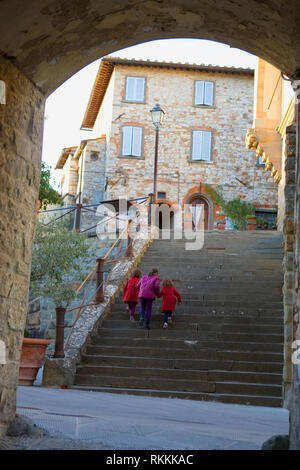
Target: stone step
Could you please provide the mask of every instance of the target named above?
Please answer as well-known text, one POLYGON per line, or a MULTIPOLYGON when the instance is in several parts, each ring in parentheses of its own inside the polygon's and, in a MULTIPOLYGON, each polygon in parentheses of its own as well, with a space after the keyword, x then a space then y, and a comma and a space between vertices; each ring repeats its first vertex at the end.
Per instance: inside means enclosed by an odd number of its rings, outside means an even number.
MULTIPOLYGON (((277 310, 281 308, 283 309, 283 305, 282 300, 274 301, 266 301, 265 303, 255 298, 247 299, 245 300, 240 298, 238 299, 224 300, 216 299, 218 300, 208 299, 203 300, 203 295, 193 294, 189 295, 185 295, 182 299, 181 308, 186 310, 186 306, 192 305, 195 301, 197 307, 205 307, 218 308, 223 306, 227 308, 232 309, 240 308, 241 306, 245 309, 253 308, 266 310, 267 308, 270 310, 275 309, 277 310)), ((124 304, 123 300, 119 297, 120 298, 116 298, 116 304, 124 304)), ((154 307, 159 301, 159 306, 161 301, 157 298, 154 307)))
MULTIPOLYGON (((197 301, 190 301, 188 302, 183 300, 181 305, 177 304, 175 308, 176 312, 176 318, 178 314, 182 316, 189 315, 196 315, 207 316, 208 319, 221 319, 225 317, 231 318, 236 318, 244 316, 247 317, 247 316, 255 318, 267 319, 274 318, 275 323, 283 323, 283 307, 275 309, 269 308, 267 304, 264 308, 256 307, 251 307, 245 308, 239 305, 234 307, 221 305, 222 306, 216 307, 203 305, 203 302, 197 301)), ((126 314, 126 305, 122 299, 118 299, 118 303, 111 305, 111 315, 120 314, 126 314)), ((158 301, 153 304, 153 312, 157 314, 161 313, 161 303, 158 301)), ((140 305, 139 302, 136 308, 136 313, 138 313, 140 305)))
POLYGON ((116 376, 120 378, 127 377, 148 377, 170 379, 175 380, 194 380, 208 382, 226 382, 277 385, 281 385, 282 378, 281 374, 271 373, 266 373, 233 371, 211 370, 209 371, 185 369, 151 368, 147 368, 143 367, 139 368, 115 366, 117 367, 101 365, 80 365, 77 370, 78 375, 105 376, 116 376))
MULTIPOLYGON (((148 338, 143 342, 143 338, 138 338, 134 337, 130 338, 124 338, 117 336, 110 336, 106 337, 101 334, 93 339, 92 345, 106 346, 117 346, 118 345, 123 348, 133 347, 137 349, 142 348, 152 348, 156 349, 176 347, 179 350, 185 347, 185 351, 189 350, 189 343, 183 344, 185 341, 189 342, 193 342, 197 341, 195 348, 204 349, 215 349, 219 351, 253 351, 283 353, 283 347, 282 343, 274 342, 266 343, 265 341, 258 339, 254 341, 244 339, 243 341, 235 341, 235 342, 221 338, 217 338, 213 335, 205 334, 207 335, 191 336, 186 335, 179 339, 178 335, 167 335, 170 337, 148 338)), ((138 356, 138 350, 134 353, 138 356)))
POLYGON ((89 365, 93 364, 98 365, 115 367, 152 368, 183 369, 194 370, 192 369, 213 371, 214 370, 228 371, 251 372, 270 373, 279 374, 282 378, 282 363, 270 362, 253 362, 226 360, 218 359, 220 360, 173 358, 169 359, 158 357, 160 358, 146 357, 124 356, 96 355, 83 354, 81 360, 81 365, 89 365))
MULTIPOLYGON (((172 336, 179 335, 183 336, 188 335, 197 336, 198 332, 224 333, 255 334, 268 334, 283 335, 283 327, 279 325, 247 324, 217 324, 209 322, 200 321, 192 324, 186 328, 181 327, 175 322, 167 328, 169 329, 163 332, 161 326, 162 320, 155 317, 151 318, 151 329, 147 332, 150 337, 165 337, 167 334, 172 336)), ((140 337, 145 334, 145 330, 139 328, 138 322, 132 323, 127 320, 122 321, 104 320, 102 326, 98 331, 108 336, 117 334, 121 330, 123 336, 131 337, 135 336, 140 337)))
MULTIPOLYGON (((215 344, 211 344, 206 347, 204 346, 200 347, 194 344, 191 344, 194 340, 185 340, 191 343, 182 344, 180 348, 171 348, 163 347, 163 357, 166 359, 173 359, 175 358, 188 359, 225 360, 255 362, 269 362, 282 363, 283 359, 283 352, 266 351, 259 349, 255 343, 252 350, 242 343, 235 343, 234 349, 227 349, 227 343, 223 347, 214 348, 215 344)), ((87 346, 86 353, 90 355, 102 355, 117 356, 121 355, 131 357, 142 357, 161 358, 162 354, 161 348, 157 347, 149 347, 139 344, 131 346, 117 346, 100 344, 102 345, 91 345, 87 346)))
MULTIPOLYGON (((240 295, 240 299, 242 295, 256 295, 261 298, 264 294, 268 298, 276 297, 281 298, 282 294, 282 283, 275 283, 264 285, 260 283, 249 282, 243 285, 235 282, 220 282, 211 281, 201 282, 197 279, 178 279, 172 278, 174 286, 179 290, 180 288, 182 292, 187 292, 191 288, 197 290, 197 294, 206 295, 204 294, 211 295, 215 293, 217 296, 224 295, 240 295)), ((162 288, 162 281, 161 286, 162 288)))
POLYGON ((205 379, 201 380, 183 379, 171 379, 167 377, 137 376, 125 376, 119 377, 104 375, 100 376, 92 375, 81 375, 78 373, 75 378, 75 385, 89 385, 105 387, 145 388, 157 388, 160 390, 175 390, 189 392, 223 393, 228 394, 240 394, 253 395, 274 396, 281 397, 281 386, 274 384, 266 384, 234 382, 210 382, 205 379))
MULTIPOLYGON (((185 313, 181 311, 180 312, 178 307, 178 311, 172 315, 173 323, 199 322, 197 321, 209 322, 213 324, 217 323, 224 324, 247 324, 253 322, 256 324, 275 325, 281 325, 283 328, 283 315, 281 309, 278 313, 281 315, 273 315, 258 313, 238 312, 240 313, 233 312, 227 313, 204 311, 199 308, 189 309, 189 312, 185 313)), ((126 309, 126 305, 122 306, 116 307, 113 306, 108 318, 108 319, 116 321, 129 320, 129 315, 126 309)), ((153 320, 161 321, 163 315, 159 307, 158 313, 154 312, 152 315, 153 320)), ((135 321, 139 320, 139 305, 137 305, 135 317, 135 321)))
MULTIPOLYGON (((198 334, 205 333, 203 334, 210 333, 216 335, 216 336, 221 334, 226 335, 239 335, 246 338, 250 335, 254 337, 264 337, 262 338, 275 337, 282 340, 283 330, 283 325, 269 325, 253 322, 255 324, 243 323, 216 323, 199 319, 197 320, 175 321, 168 325, 168 331, 181 331, 179 332, 190 330, 194 331, 196 329, 198 334)), ((105 329, 120 330, 124 333, 133 329, 137 329, 139 326, 139 322, 131 323, 128 319, 120 320, 115 320, 111 318, 104 320, 101 327, 105 329)), ((153 316, 151 319, 151 327, 159 330, 163 324, 163 314, 159 316, 153 316)))
POLYGON ((216 393, 210 394, 194 392, 184 392, 169 390, 164 391, 156 389, 138 389, 119 387, 98 387, 86 385, 76 386, 75 385, 71 388, 78 390, 99 392, 112 393, 121 393, 131 395, 136 395, 170 398, 187 399, 201 401, 209 401, 233 404, 238 404, 252 406, 282 407, 282 399, 278 397, 248 395, 226 394, 218 394, 216 393))

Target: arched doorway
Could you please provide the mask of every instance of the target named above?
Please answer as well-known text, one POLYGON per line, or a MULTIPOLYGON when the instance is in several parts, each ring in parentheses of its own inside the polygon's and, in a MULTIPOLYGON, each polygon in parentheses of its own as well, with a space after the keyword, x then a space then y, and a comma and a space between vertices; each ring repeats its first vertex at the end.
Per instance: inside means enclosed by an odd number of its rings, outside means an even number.
POLYGON ((200 229, 209 230, 209 218, 210 210, 208 202, 203 196, 196 196, 192 198, 189 204, 191 205, 192 221, 192 229, 195 230, 200 229))

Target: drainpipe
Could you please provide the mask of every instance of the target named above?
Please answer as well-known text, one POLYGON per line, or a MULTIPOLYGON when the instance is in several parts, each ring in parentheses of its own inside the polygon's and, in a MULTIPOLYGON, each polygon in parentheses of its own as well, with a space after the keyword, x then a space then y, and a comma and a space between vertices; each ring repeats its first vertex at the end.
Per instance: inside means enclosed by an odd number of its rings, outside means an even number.
MULTIPOLYGON (((76 160, 79 160, 85 147, 86 147, 88 140, 82 140, 77 149, 75 153, 73 158, 76 160)), ((80 170, 79 189, 79 198, 78 203, 81 204, 82 194, 82 183, 83 169, 83 165, 84 163, 82 159, 81 170, 80 170)))

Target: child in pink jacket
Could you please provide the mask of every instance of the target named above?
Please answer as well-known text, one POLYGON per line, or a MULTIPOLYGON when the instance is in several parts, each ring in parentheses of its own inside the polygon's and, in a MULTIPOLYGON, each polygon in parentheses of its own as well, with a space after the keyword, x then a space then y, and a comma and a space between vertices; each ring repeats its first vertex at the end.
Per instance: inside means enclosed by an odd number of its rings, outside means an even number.
POLYGON ((143 276, 138 285, 139 289, 140 307, 140 326, 142 326, 144 322, 144 317, 146 314, 146 323, 145 328, 150 330, 150 323, 152 312, 152 306, 153 302, 160 291, 160 280, 158 276, 158 270, 154 267, 147 276, 143 276))

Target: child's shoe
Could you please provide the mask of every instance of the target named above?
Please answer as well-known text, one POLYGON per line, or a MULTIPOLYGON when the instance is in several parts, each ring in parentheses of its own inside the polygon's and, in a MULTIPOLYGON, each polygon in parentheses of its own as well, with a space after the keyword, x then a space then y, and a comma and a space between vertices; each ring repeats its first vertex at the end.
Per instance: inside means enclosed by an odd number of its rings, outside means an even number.
POLYGON ((170 316, 168 319, 168 323, 171 324, 172 324, 172 319, 170 316))
POLYGON ((138 327, 143 328, 144 324, 144 319, 140 319, 138 323, 138 327))
POLYGON ((130 317, 130 322, 135 323, 135 320, 133 316, 130 317))
POLYGON ((163 327, 164 329, 168 327, 168 323, 166 321, 163 325, 163 327))

